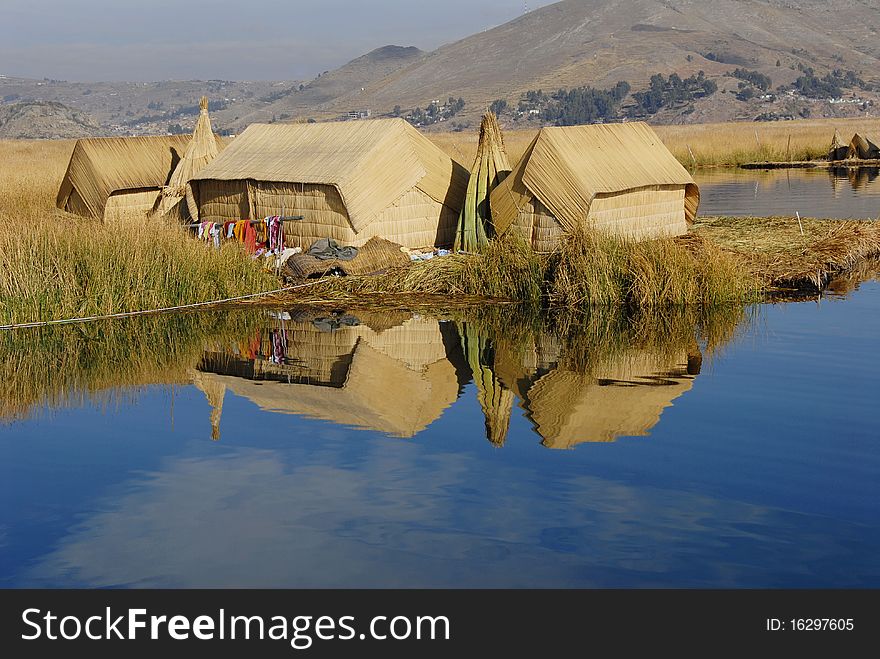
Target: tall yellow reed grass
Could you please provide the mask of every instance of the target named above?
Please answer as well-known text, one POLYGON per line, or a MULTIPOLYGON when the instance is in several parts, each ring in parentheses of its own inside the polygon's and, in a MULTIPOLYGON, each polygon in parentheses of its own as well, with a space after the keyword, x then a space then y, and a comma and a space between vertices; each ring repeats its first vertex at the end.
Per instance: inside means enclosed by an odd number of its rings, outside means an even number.
POLYGON ((112 225, 63 213, 53 205, 73 142, 0 142, 0 267, 5 275, 0 281, 0 324, 105 314, 174 306, 246 294, 277 287, 277 281, 251 260, 238 245, 230 244, 218 250, 196 240, 178 226, 155 220, 112 225))

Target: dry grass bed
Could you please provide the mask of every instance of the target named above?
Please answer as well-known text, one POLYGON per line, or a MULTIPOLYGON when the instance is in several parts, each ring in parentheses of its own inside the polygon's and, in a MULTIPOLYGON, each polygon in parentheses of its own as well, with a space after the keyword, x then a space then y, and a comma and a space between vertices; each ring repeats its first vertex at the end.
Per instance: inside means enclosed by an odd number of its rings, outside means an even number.
MULTIPOLYGON (((460 298, 513 301, 533 309, 553 307, 581 310, 596 306, 641 309, 659 306, 707 306, 748 303, 759 299, 755 276, 743 270, 735 257, 705 242, 697 243, 669 239, 636 243, 585 231, 568 237, 560 251, 549 255, 536 254, 524 241, 512 235, 492 241, 483 254, 449 256, 394 269, 378 276, 329 278, 303 293, 310 298, 324 298, 347 302, 393 295, 431 295, 453 300, 460 298)), ((290 299, 302 302, 303 297, 294 293, 290 299)))
POLYGON ((822 289, 835 275, 851 270, 865 260, 880 255, 880 223, 871 221, 838 221, 802 219, 800 224, 796 218, 751 218, 722 217, 718 218, 699 218, 693 229, 693 235, 738 259, 757 279, 761 288, 767 292, 792 290, 814 292, 822 289))

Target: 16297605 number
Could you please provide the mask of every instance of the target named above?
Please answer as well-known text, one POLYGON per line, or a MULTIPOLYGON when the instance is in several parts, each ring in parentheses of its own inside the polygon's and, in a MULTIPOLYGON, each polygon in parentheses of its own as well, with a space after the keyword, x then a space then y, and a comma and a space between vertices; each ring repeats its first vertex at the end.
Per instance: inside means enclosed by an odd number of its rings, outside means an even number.
POLYGON ((811 618, 801 619, 795 618, 790 620, 790 631, 852 631, 854 628, 854 619, 850 618, 846 619, 838 618, 811 618))

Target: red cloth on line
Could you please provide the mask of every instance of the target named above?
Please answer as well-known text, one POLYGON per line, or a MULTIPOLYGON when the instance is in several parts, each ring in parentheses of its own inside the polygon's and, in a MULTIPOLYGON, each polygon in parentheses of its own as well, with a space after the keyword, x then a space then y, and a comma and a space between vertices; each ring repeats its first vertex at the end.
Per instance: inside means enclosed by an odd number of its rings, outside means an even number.
POLYGON ((254 254, 256 251, 256 246, 257 238, 256 231, 252 224, 248 223, 247 224, 244 230, 244 243, 247 254, 254 254))

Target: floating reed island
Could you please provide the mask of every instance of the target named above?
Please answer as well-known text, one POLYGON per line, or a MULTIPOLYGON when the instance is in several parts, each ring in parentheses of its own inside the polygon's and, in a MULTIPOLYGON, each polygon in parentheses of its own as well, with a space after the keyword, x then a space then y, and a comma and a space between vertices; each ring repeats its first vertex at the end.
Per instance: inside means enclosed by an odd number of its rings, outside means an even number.
MULTIPOLYGON (((649 126, 640 123, 541 129, 515 160, 509 158, 496 118, 486 115, 471 172, 402 120, 255 126, 228 144, 212 135, 205 102, 191 139, 110 138, 57 146, 53 143, 0 143, 0 262, 6 275, 0 288, 0 323, 21 323, 183 306, 279 289, 279 278, 309 286, 263 302, 419 307, 511 302, 537 309, 704 307, 752 303, 772 295, 820 291, 834 275, 855 269, 865 258, 880 255, 880 230, 876 223, 785 218, 703 218, 698 216, 699 190, 690 175, 649 126), (265 247, 279 257, 329 239, 360 250, 353 261, 296 253, 278 270, 280 258, 262 259, 230 228, 244 221, 271 235, 265 247), (262 225, 264 214, 279 220, 277 236, 262 225), (195 240, 196 226, 207 240, 195 240)), ((857 139, 845 147, 848 151, 874 147, 857 139)))
POLYGON ((413 300, 422 295, 445 303, 486 299, 513 301, 535 307, 583 308, 598 306, 641 308, 660 306, 708 306, 751 303, 773 295, 818 292, 835 276, 867 258, 880 254, 880 226, 873 222, 832 221, 795 218, 697 218, 700 193, 692 178, 645 123, 542 129, 508 175, 503 143, 493 116, 488 115, 482 126, 471 181, 457 231, 457 246, 466 246, 467 252, 400 266, 391 265, 378 275, 329 278, 302 294, 312 300, 331 299, 359 303, 413 300))

